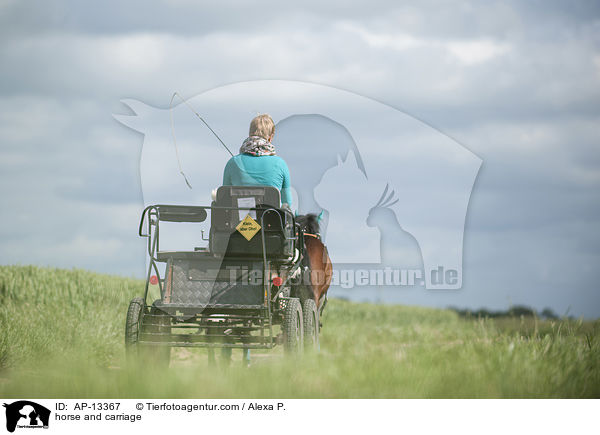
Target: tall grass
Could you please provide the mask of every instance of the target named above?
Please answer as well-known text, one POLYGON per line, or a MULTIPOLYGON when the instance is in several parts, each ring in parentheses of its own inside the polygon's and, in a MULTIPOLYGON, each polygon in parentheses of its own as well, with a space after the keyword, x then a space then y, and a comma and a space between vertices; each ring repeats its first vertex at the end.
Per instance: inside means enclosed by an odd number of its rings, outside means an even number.
POLYGON ((84 359, 101 366, 108 366, 122 355, 122 336, 123 314, 132 295, 143 292, 143 283, 137 280, 101 275, 79 270, 58 270, 31 266, 23 267, 0 266, 0 369, 42 364, 50 359, 59 358, 67 360, 84 359))
POLYGON ((0 396, 14 398, 84 397, 103 398, 140 397, 184 398, 193 397, 370 398, 437 397, 600 397, 600 323, 567 320, 550 322, 533 318, 511 319, 463 319, 451 311, 412 307, 359 304, 331 299, 324 314, 320 352, 297 360, 284 358, 280 349, 253 353, 253 365, 243 369, 238 351, 231 367, 209 367, 206 351, 201 349, 179 349, 174 351, 170 369, 160 371, 144 365, 131 366, 126 363, 123 340, 125 315, 129 300, 143 293, 143 282, 76 270, 70 271, 31 267, 2 266, 0 270, 0 396))

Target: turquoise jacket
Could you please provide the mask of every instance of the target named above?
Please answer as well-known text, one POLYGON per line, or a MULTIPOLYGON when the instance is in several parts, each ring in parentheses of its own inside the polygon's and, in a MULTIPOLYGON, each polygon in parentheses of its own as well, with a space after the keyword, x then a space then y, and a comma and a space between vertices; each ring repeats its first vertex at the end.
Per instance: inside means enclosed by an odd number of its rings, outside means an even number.
POLYGON ((223 177, 223 185, 264 185, 276 187, 281 193, 281 202, 292 206, 292 199, 290 187, 290 178, 288 166, 283 159, 277 156, 254 156, 247 154, 240 154, 231 158, 225 166, 223 177))

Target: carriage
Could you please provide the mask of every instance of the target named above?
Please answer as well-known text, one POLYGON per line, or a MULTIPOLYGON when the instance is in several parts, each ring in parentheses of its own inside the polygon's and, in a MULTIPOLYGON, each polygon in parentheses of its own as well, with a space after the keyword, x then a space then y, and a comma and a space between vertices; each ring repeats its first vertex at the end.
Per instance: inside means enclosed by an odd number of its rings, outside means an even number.
POLYGON ((147 239, 149 261, 144 296, 131 299, 126 318, 125 340, 128 357, 135 358, 144 352, 155 363, 168 366, 172 347, 209 347, 209 358, 215 348, 270 349, 282 344, 286 354, 299 354, 307 348, 317 348, 319 344, 320 314, 312 294, 303 229, 289 209, 280 207, 280 191, 270 186, 220 186, 211 206, 152 205, 145 208, 140 219, 139 235, 147 239), (160 223, 211 223, 208 238, 194 226, 189 240, 208 242, 204 246, 185 251, 160 250, 160 223), (157 293, 158 298, 149 304, 151 292, 157 293))

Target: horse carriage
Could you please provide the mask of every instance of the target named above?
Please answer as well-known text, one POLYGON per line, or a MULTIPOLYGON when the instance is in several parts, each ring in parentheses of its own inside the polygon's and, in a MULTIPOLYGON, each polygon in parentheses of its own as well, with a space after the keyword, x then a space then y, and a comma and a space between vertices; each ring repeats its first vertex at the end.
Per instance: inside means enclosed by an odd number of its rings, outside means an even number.
POLYGON ((319 238, 310 233, 311 226, 306 217, 295 217, 289 209, 280 207, 280 191, 270 186, 221 186, 210 206, 152 205, 145 208, 140 219, 139 235, 146 238, 149 261, 144 296, 132 299, 127 312, 125 338, 128 357, 135 357, 144 352, 152 362, 168 366, 172 347, 209 347, 209 359, 216 348, 269 349, 281 344, 287 354, 297 354, 308 348, 319 348, 320 316, 325 305, 331 270, 326 251, 319 238), (183 223, 210 223, 209 238, 196 231, 189 240, 205 240, 208 244, 185 251, 160 250, 160 222, 183 223), (149 290, 157 287, 161 296, 149 304, 149 290), (315 281, 314 269, 320 267, 325 271, 319 275, 320 282, 315 281), (323 257, 315 254, 321 245, 323 257))

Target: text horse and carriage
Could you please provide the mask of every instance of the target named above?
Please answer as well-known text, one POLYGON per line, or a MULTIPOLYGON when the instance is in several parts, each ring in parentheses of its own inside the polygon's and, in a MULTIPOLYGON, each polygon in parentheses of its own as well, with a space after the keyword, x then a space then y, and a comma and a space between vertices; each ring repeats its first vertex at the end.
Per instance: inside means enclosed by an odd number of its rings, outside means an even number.
MULTIPOLYGON (((320 317, 326 302, 326 293, 331 279, 332 267, 327 252, 318 235, 318 225, 314 215, 294 216, 289 209, 280 207, 280 191, 270 186, 222 186, 217 190, 215 199, 210 206, 154 205, 145 208, 140 221, 139 235, 148 239, 149 266, 144 295, 131 300, 127 313, 125 339, 128 355, 148 354, 151 360, 168 366, 171 347, 188 347, 270 349, 281 343, 287 353, 297 353, 306 348, 319 348, 320 317), (211 223, 207 247, 196 247, 190 251, 160 251, 160 222, 196 223, 207 222, 211 223), (148 301, 150 285, 158 285, 160 298, 152 302, 148 301)), ((189 240, 201 239, 196 231, 189 240)))

